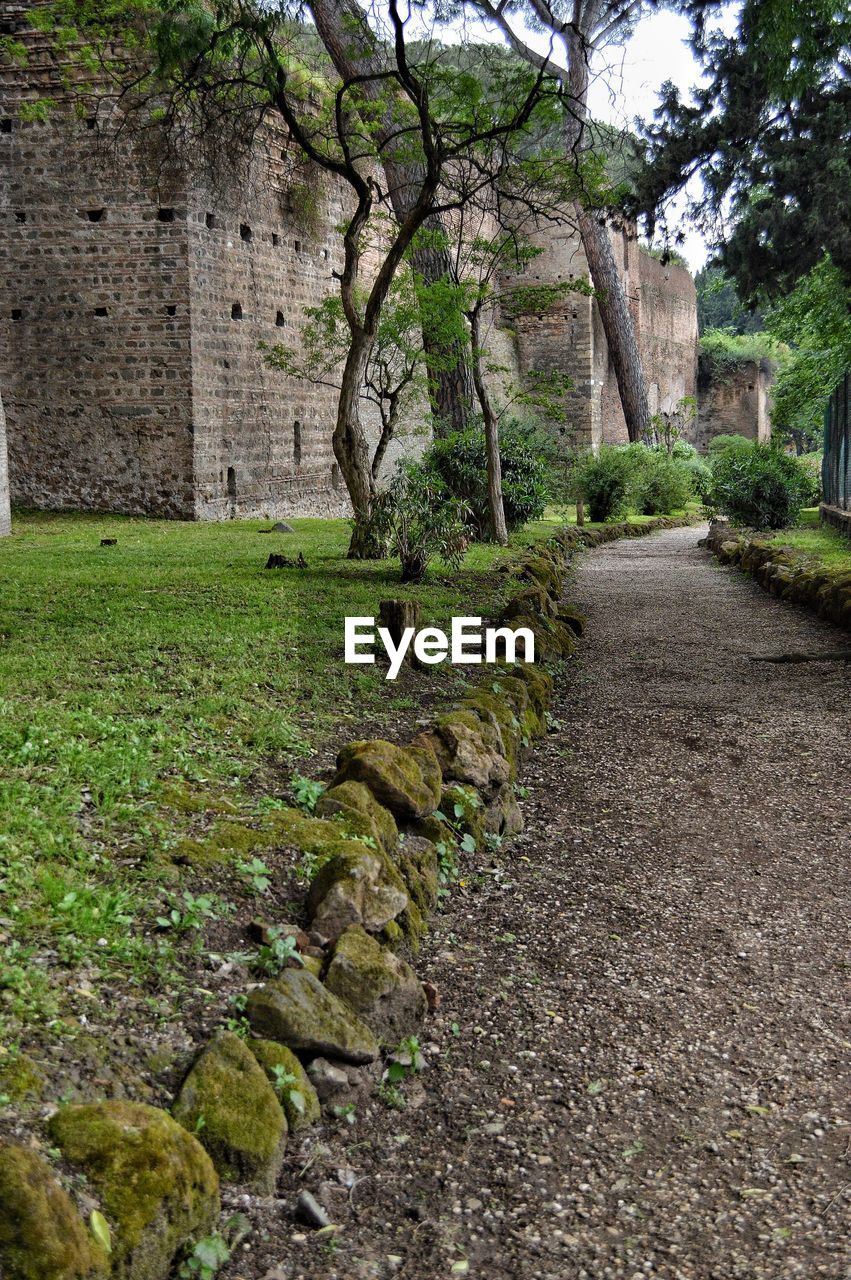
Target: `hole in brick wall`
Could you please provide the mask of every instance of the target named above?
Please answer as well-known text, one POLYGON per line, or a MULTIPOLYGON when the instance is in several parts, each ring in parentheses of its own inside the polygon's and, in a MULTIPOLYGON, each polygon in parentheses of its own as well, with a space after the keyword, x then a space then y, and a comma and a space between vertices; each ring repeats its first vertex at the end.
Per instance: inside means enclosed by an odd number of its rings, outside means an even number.
POLYGON ((105 213, 105 209, 102 208, 98 209, 90 209, 86 211, 86 216, 89 222, 94 223, 99 223, 104 219, 105 213))
POLYGON ((231 312, 231 320, 241 320, 243 317, 243 311, 240 303, 237 302, 232 305, 231 312))
POLYGON ((96 127, 97 121, 96 116, 90 116, 85 119, 85 124, 87 129, 92 130, 96 127))
POLYGON ((164 223, 172 223, 175 219, 175 211, 173 207, 159 207, 157 214, 157 221, 164 223))
POLYGON ((340 481, 341 477, 339 465, 334 463, 331 469, 331 481, 333 489, 338 490, 340 486, 340 481))
POLYGON ((278 310, 276 313, 275 323, 277 327, 285 327, 285 319, 282 311, 278 310))
POLYGON ((235 500, 237 494, 236 481, 236 475, 235 468, 231 466, 227 468, 227 493, 230 500, 235 500))
POLYGON ((11 134, 13 130, 13 122, 11 118, 6 117, 1 119, 0 120, 0 134, 11 134))
POLYGON ((205 216, 205 224, 207 229, 216 229, 218 225, 217 217, 212 212, 207 212, 205 216))
POLYGON ((301 242, 297 240, 294 243, 294 251, 297 253, 301 251, 301 242))
POLYGON ((323 248, 322 251, 322 259, 327 260, 329 256, 329 252, 327 248, 323 248))
POLYGON ((10 313, 12 322, 17 322, 23 320, 23 311, 19 308, 13 308, 10 313))
POLYGON ((168 316, 175 316, 177 311, 176 305, 165 305, 165 314, 168 316))
POLYGON ((748 384, 748 389, 749 391, 753 391, 755 389, 755 385, 753 384, 748 384))
POLYGON ((106 307, 96 307, 93 312, 94 316, 100 318, 104 318, 108 316, 108 311, 106 307))
POLYGON ((21 210, 16 210, 14 213, 15 221, 20 224, 26 223, 27 219, 27 213, 21 210))
POLYGON ((271 239, 273 246, 280 246, 280 235, 277 233, 272 233, 271 239))
POLYGON ((10 19, 5 19, 0 22, 0 36, 12 36, 15 32, 15 25, 10 19))
POLYGON ((251 243, 253 239, 253 234, 251 228, 248 224, 240 224, 240 237, 243 242, 251 243))
POLYGON ((293 444, 293 459, 295 466, 300 466, 302 458, 302 442, 301 425, 299 421, 294 421, 293 444))

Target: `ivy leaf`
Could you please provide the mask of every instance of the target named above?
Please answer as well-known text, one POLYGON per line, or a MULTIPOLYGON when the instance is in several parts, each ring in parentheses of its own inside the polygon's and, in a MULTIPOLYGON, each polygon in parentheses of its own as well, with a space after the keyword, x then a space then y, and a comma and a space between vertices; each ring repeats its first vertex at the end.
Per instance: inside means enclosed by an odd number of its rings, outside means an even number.
POLYGON ((469 833, 465 833, 460 842, 460 846, 463 851, 469 853, 474 853, 476 850, 476 843, 474 837, 469 833))

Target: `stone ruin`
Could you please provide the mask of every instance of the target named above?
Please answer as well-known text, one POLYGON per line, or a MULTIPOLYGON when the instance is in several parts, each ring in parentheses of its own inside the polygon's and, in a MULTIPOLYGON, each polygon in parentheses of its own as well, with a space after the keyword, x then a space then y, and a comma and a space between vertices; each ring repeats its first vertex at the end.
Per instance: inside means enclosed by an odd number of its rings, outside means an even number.
MULTIPOLYGON (((303 311, 336 287, 332 273, 341 266, 338 226, 344 214, 346 191, 320 173, 299 173, 286 130, 268 124, 255 139, 248 164, 223 180, 198 166, 156 171, 138 140, 115 138, 113 101, 87 97, 85 110, 63 110, 64 77, 45 35, 32 30, 22 0, 0 0, 0 28, 29 49, 26 67, 0 54, 3 113, 0 117, 0 380, 7 422, 9 484, 13 503, 45 509, 98 510, 196 520, 345 513, 349 506, 331 447, 336 394, 265 367, 260 342, 297 344, 303 311), (38 111, 47 98, 58 106, 38 111)), ((586 295, 566 294, 546 310, 511 318, 496 316, 496 355, 521 381, 532 370, 556 370, 574 379, 566 404, 572 444, 625 441, 625 425, 597 306, 586 295)), ((626 232, 611 232, 638 334, 654 412, 673 409, 681 397, 695 394, 697 333, 695 288, 687 269, 655 260, 626 232)), ((543 232, 542 253, 514 283, 531 284, 589 277, 579 235, 563 226, 543 232)), ((417 438, 403 436, 397 448, 417 448, 417 438)))

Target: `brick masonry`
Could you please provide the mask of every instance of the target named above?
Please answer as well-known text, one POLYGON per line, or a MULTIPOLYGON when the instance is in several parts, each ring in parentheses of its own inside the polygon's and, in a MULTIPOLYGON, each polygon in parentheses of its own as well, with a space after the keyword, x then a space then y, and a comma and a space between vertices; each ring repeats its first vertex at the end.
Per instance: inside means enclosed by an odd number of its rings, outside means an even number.
MULTIPOLYGON (((204 167, 155 169, 151 142, 115 141, 114 109, 108 98, 88 98, 84 110, 63 110, 63 78, 44 37, 30 31, 22 0, 0 0, 0 18, 30 49, 25 68, 0 55, 0 174, 0 379, 6 410, 12 501, 37 507, 102 510, 190 519, 342 513, 348 502, 331 447, 336 398, 333 388, 316 387, 266 368, 259 343, 297 343, 303 311, 337 288, 331 272, 340 267, 339 226, 347 192, 324 176, 297 171, 284 131, 268 128, 257 136, 248 162, 224 177, 204 167), (44 122, 21 120, 20 106, 46 97, 57 101, 44 122)), ((526 376, 531 369, 559 369, 575 381, 566 403, 571 433, 577 444, 624 440, 627 434, 595 302, 574 293, 566 301, 494 333, 500 361, 526 376)), ((695 287, 685 269, 660 265, 624 234, 615 233, 614 245, 638 329, 654 412, 694 392, 696 339, 695 287)), ((531 264, 521 283, 588 276, 579 236, 562 229, 546 232, 545 253, 531 264)), ((420 412, 412 414, 401 449, 416 449, 420 412)))
POLYGON ((698 387, 698 417, 692 431, 691 441, 700 451, 705 451, 716 436, 724 434, 738 434, 765 443, 770 439, 769 394, 775 368, 768 359, 744 363, 728 371, 712 372, 701 363, 698 387))

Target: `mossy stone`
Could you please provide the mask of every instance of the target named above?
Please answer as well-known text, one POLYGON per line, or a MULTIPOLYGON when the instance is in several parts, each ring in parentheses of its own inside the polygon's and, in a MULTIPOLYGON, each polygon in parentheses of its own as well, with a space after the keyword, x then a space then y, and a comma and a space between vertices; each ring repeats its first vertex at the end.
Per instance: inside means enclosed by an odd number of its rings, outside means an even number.
POLYGON ((558 621, 570 627, 576 636, 581 637, 587 624, 587 618, 576 606, 568 603, 564 603, 559 605, 555 615, 558 621))
POLYGON ((324 818, 312 817, 294 809, 283 809, 272 812, 268 818, 270 833, 276 843, 293 846, 308 856, 318 869, 333 856, 351 854, 355 855, 365 848, 362 842, 347 834, 342 823, 324 818))
POLYGON ((321 1105, 315 1089, 300 1061, 289 1047, 275 1041, 251 1038, 246 1042, 248 1047, 266 1074, 272 1085, 276 1085, 276 1067, 281 1068, 296 1081, 291 1087, 299 1092, 305 1105, 300 1109, 294 1105, 286 1088, 278 1093, 291 1132, 297 1132, 307 1128, 319 1121, 321 1114, 321 1105))
POLYGON ((248 1183, 265 1195, 273 1192, 286 1145, 287 1125, 285 1114, 264 1071, 244 1041, 230 1031, 223 1031, 214 1038, 197 1059, 183 1083, 172 1109, 173 1117, 190 1132, 194 1132, 211 1157, 222 1181, 248 1183))
POLYGON ((445 781, 470 784, 481 791, 509 780, 511 770, 497 721, 492 717, 484 718, 471 708, 460 707, 436 717, 432 731, 420 735, 417 741, 428 741, 438 758, 445 781))
POLYGON ((376 799, 397 818, 411 820, 424 816, 435 808, 439 800, 440 774, 438 763, 426 749, 402 748, 384 740, 354 741, 342 749, 337 758, 337 772, 331 784, 331 789, 347 781, 360 782, 368 788, 376 799))
POLYGON ((212 1162, 200 1143, 168 1114, 146 1104, 112 1101, 63 1108, 52 1117, 48 1127, 51 1138, 66 1159, 86 1174, 112 1227, 112 1276, 120 1280, 162 1280, 187 1241, 211 1230, 219 1215, 219 1180, 212 1162))
POLYGON ((516 772, 516 763, 523 733, 522 726, 509 702, 481 686, 471 690, 463 696, 460 706, 472 708, 484 720, 498 725, 503 747, 503 752, 512 768, 512 777, 516 772))
POLYGON ((538 613, 554 617, 557 607, 556 602, 542 586, 532 585, 509 599, 500 614, 500 621, 509 622, 517 615, 532 613, 538 613))
POLYGON ((417 1027, 427 1013, 427 1002, 422 986, 414 972, 408 964, 358 926, 345 931, 336 942, 325 980, 327 988, 352 1008, 373 1031, 384 1046, 394 1047, 417 1027))
POLYGON ((252 1030, 258 1038, 278 1041, 299 1052, 362 1064, 372 1061, 378 1056, 379 1046, 372 1032, 351 1009, 336 997, 313 975, 303 970, 285 970, 278 978, 249 993, 246 1012, 252 1030))
POLYGON ((390 811, 377 801, 367 786, 360 782, 348 781, 328 788, 317 801, 316 812, 318 817, 340 816, 347 830, 355 834, 370 837, 383 847, 386 852, 392 854, 398 843, 398 829, 394 818, 390 811))
POLYGON ((360 924, 376 933, 404 910, 407 904, 407 893, 398 869, 383 851, 369 849, 361 844, 354 851, 337 854, 324 863, 311 884, 308 899, 308 906, 314 929, 327 937, 336 937, 349 925, 360 924))
POLYGON ((445 787, 441 797, 441 810, 461 835, 467 834, 471 836, 477 848, 483 844, 484 836, 483 803, 477 790, 473 787, 455 783, 445 787))
POLYGON ((25 1054, 22 1053, 0 1060, 0 1093, 5 1094, 13 1101, 21 1101, 29 1097, 38 1097, 44 1085, 44 1078, 37 1064, 25 1054))
POLYGON ((7 1280, 88 1280, 107 1275, 108 1269, 105 1256, 86 1227, 74 1203, 61 1185, 48 1162, 34 1150, 0 1140, 0 1274, 7 1280))
POLYGON ((400 870, 407 886, 410 897, 419 909, 422 915, 426 916, 436 906, 439 883, 439 858, 437 848, 430 840, 410 834, 401 846, 398 856, 400 870))

